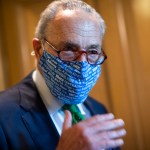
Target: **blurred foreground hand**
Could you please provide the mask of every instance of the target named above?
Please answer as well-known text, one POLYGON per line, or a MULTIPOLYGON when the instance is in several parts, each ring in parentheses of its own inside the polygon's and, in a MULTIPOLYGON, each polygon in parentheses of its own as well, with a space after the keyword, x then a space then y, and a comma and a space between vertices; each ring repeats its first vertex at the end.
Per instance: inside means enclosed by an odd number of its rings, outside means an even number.
POLYGON ((123 127, 124 123, 122 119, 114 119, 114 115, 110 113, 109 114, 97 115, 90 118, 84 121, 82 121, 72 126, 72 117, 70 112, 69 111, 65 111, 66 116, 64 121, 62 134, 59 141, 57 148, 57 150, 100 150, 122 146, 124 143, 122 137, 126 135, 126 131, 123 127))

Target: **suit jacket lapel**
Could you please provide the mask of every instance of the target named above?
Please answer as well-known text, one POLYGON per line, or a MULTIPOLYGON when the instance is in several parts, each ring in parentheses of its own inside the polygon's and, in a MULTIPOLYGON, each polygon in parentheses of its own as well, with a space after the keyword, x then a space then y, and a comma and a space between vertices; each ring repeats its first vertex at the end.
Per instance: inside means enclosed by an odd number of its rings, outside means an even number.
POLYGON ((55 128, 52 121, 50 117, 45 114, 45 112, 36 112, 33 110, 31 110, 23 115, 22 118, 25 125, 35 144, 35 145, 37 148, 38 149, 42 149, 46 150, 51 149, 55 149, 56 146, 58 141, 59 136, 56 129, 55 128))
POLYGON ((32 138, 32 139, 34 142, 37 149, 45 149, 43 150, 50 149, 55 149, 56 146, 58 141, 59 137, 58 133, 50 117, 46 108, 41 99, 40 95, 39 95, 34 83, 33 82, 31 77, 30 77, 28 82, 23 82, 25 83, 21 85, 19 89, 20 91, 21 98, 20 105, 22 109, 23 107, 22 119, 24 124, 32 138))

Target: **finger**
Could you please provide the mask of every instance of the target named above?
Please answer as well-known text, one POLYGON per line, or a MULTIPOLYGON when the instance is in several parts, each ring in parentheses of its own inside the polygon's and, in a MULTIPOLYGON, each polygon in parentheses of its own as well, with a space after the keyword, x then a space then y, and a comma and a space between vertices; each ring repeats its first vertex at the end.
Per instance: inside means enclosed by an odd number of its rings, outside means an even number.
POLYGON ((92 147, 92 149, 97 149, 97 148, 101 149, 105 149, 119 147, 124 144, 124 142, 122 138, 116 138, 118 139, 114 138, 114 140, 112 137, 112 139, 107 136, 107 138, 103 133, 98 135, 97 134, 93 135, 90 135, 85 138, 84 141, 86 141, 86 144, 85 143, 83 144, 88 146, 88 147, 92 147))
POLYGON ((124 121, 121 119, 116 119, 114 120, 102 122, 99 126, 100 127, 96 127, 99 128, 99 131, 112 130, 123 127, 124 125, 124 121))
POLYGON ((86 120, 87 124, 87 125, 91 126, 91 125, 99 123, 105 121, 114 119, 114 115, 111 113, 107 113, 109 114, 95 115, 95 116, 90 118, 86 120))
POLYGON ((99 144, 96 146, 103 148, 103 149, 114 148, 122 146, 124 143, 125 142, 121 139, 111 140, 105 140, 107 139, 100 141, 96 144, 99 144))
POLYGON ((115 131, 110 131, 100 132, 100 133, 96 135, 96 138, 100 140, 107 139, 114 139, 121 138, 126 135, 126 130, 124 129, 120 129, 115 131))
POLYGON ((93 128, 98 130, 99 132, 103 131, 114 130, 120 128, 122 128, 124 125, 124 121, 121 119, 114 119, 116 120, 106 121, 102 122, 99 124, 94 125, 93 128))
POLYGON ((121 130, 113 131, 109 131, 108 130, 107 135, 110 139, 114 139, 121 138, 126 135, 126 130, 124 129, 119 129, 121 130))
POLYGON ((71 111, 65 110, 65 117, 63 125, 63 129, 62 132, 64 132, 64 131, 72 126, 72 116, 70 112, 71 111))
POLYGON ((86 127, 86 129, 84 129, 86 134, 93 134, 91 135, 102 133, 100 132, 104 132, 108 131, 107 132, 111 130, 114 131, 123 127, 124 125, 124 121, 121 119, 114 119, 116 120, 111 120, 100 122, 96 124, 93 124, 89 126, 86 125, 86 122, 82 122, 82 127, 86 127))

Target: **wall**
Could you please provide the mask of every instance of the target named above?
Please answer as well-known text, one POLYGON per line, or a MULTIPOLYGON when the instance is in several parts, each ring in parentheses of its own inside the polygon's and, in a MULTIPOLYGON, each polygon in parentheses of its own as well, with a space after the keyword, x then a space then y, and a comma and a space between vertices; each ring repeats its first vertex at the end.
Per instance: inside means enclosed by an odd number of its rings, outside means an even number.
MULTIPOLYGON (((102 67, 102 74, 98 82, 90 94, 93 97, 105 104, 109 111, 113 112, 117 118, 123 118, 126 124, 127 134, 125 138, 125 144, 122 150, 150 150, 150 145, 149 141, 150 135, 150 122, 149 118, 150 108, 149 110, 150 103, 149 99, 150 95, 150 68, 150 50, 149 38, 150 36, 150 1, 148 0, 85 0, 90 4, 96 8, 102 15, 106 23, 107 27, 106 33, 103 44, 103 47, 108 56, 106 63, 102 67)), ((32 39, 34 36, 34 30, 40 13, 50 1, 46 0, 41 1, 35 0, 17 0, 13 1, 7 0, 0 0, 0 15, 1 19, 0 28, 0 89, 6 89, 19 81, 33 69, 34 69, 34 58, 29 54, 33 51, 32 44, 32 39)))

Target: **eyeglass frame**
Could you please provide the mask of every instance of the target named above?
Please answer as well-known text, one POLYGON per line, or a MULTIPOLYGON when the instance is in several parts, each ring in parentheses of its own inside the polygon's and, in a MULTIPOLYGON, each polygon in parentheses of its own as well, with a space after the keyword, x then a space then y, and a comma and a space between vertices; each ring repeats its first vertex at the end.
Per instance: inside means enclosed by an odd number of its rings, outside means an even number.
MULTIPOLYGON (((93 64, 88 61, 88 60, 87 53, 88 55, 87 51, 78 51, 78 54, 79 52, 81 56, 84 52, 86 54, 86 58, 88 63, 92 65, 100 65, 104 63, 104 62, 107 58, 107 56, 103 49, 101 47, 101 52, 98 54, 96 55, 99 55, 99 58, 96 60, 99 60, 101 54, 102 55, 104 56, 104 60, 100 63, 96 64, 97 63, 93 63, 93 64)), ((60 56, 60 54, 59 56, 60 52, 64 51, 62 50, 63 51, 56 49, 58 48, 55 48, 45 37, 43 40, 57 53, 59 58, 60 59, 64 61, 68 61, 67 60, 63 60, 60 56)), ((70 61, 75 61, 79 56, 73 60, 70 61)), ((99 61, 95 61, 97 62, 99 61)), ((49 52, 48 51, 48 53, 49 53, 49 52)))

